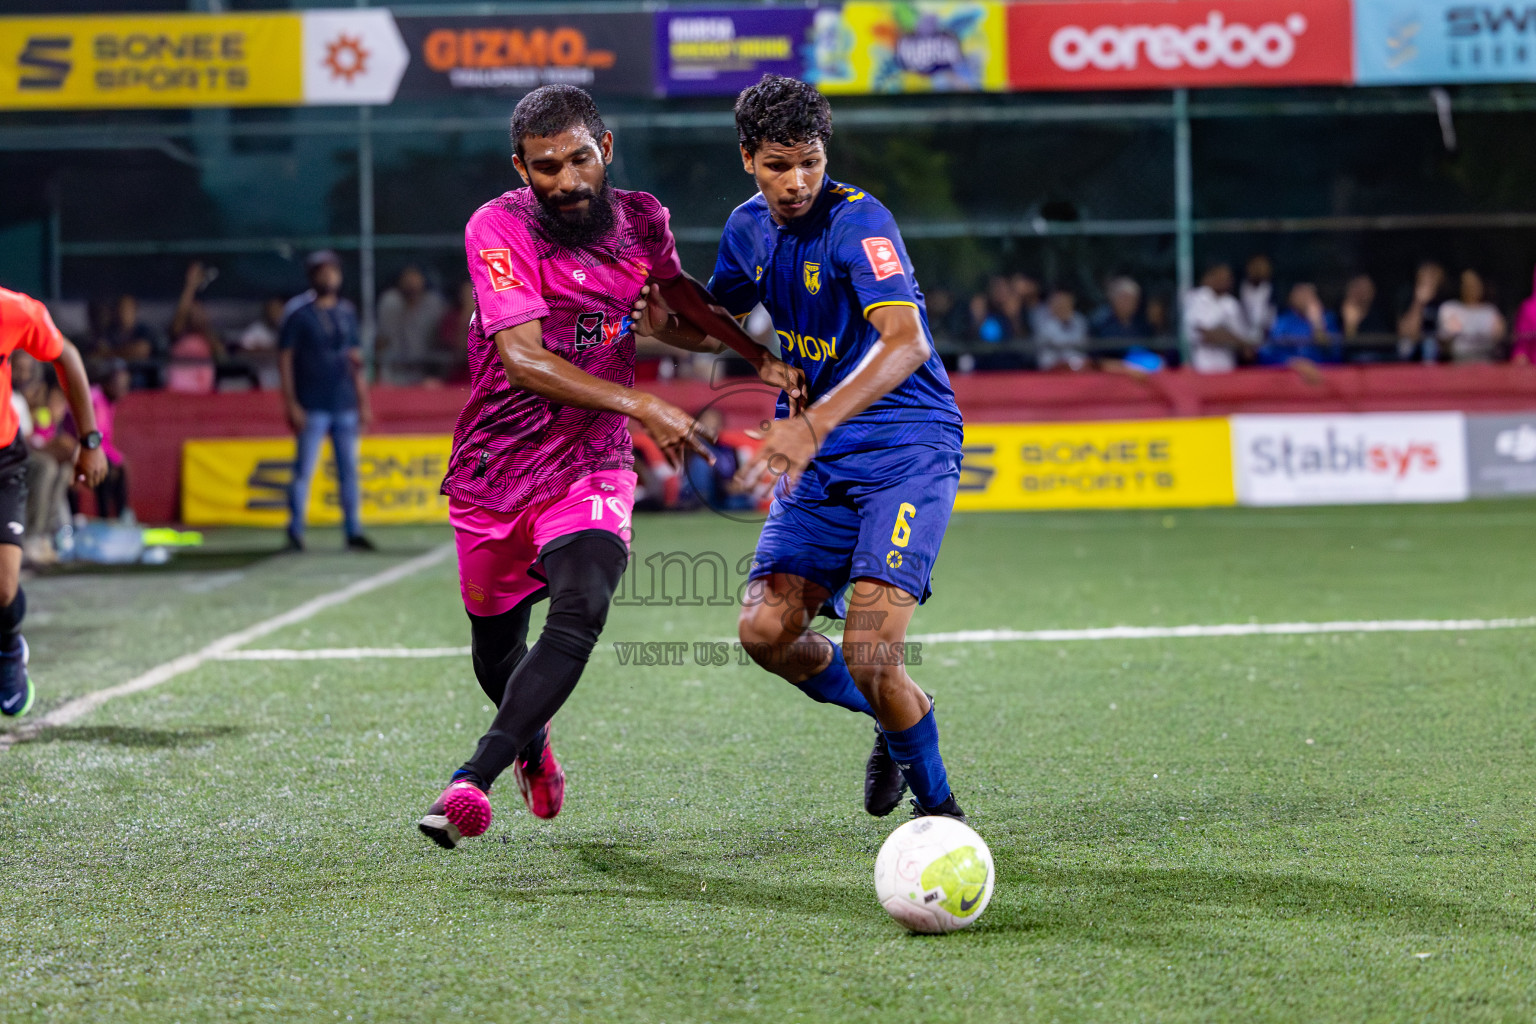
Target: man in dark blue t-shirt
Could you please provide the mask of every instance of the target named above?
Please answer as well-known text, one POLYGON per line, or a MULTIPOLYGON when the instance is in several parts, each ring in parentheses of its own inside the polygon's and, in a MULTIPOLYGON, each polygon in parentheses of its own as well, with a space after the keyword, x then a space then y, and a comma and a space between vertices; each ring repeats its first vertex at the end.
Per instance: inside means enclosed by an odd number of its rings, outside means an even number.
POLYGON ((310 483, 322 443, 329 434, 335 456, 347 547, 352 550, 373 551, 375 546, 362 534, 359 511, 358 436, 371 422, 371 409, 360 349, 358 318, 353 306, 339 297, 342 275, 339 259, 333 251, 315 252, 306 260, 312 291, 290 303, 281 329, 279 366, 287 416, 298 442, 289 505, 287 550, 302 551, 310 483))
MULTIPOLYGON (((933 347, 923 296, 894 218, 872 194, 827 176, 825 147, 832 130, 829 102, 807 83, 770 74, 741 94, 735 108, 742 163, 759 190, 726 221, 710 290, 726 311, 741 318, 761 303, 771 316, 785 364, 804 372, 811 403, 802 411, 785 394, 753 460, 737 476, 746 485, 777 477, 771 509, 756 549, 738 625, 744 648, 761 666, 794 684, 813 699, 870 715, 876 722, 876 744, 866 765, 865 807, 879 817, 893 811, 910 785, 917 814, 965 817, 949 786, 931 700, 905 671, 906 630, 915 609, 930 596, 930 579, 958 489, 964 424, 943 365, 933 347), (846 619, 841 646, 809 627, 823 607, 846 619)), ((657 334, 648 302, 636 307, 636 333, 657 334)))

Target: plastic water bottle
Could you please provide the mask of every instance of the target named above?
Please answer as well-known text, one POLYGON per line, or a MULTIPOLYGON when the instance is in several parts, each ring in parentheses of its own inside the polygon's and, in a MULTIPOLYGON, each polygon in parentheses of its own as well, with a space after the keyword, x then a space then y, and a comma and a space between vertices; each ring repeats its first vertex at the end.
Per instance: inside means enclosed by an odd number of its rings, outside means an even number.
POLYGON ((91 521, 82 529, 75 531, 75 560, 104 564, 126 564, 138 562, 143 554, 144 547, 140 529, 135 525, 127 525, 103 521, 91 521))

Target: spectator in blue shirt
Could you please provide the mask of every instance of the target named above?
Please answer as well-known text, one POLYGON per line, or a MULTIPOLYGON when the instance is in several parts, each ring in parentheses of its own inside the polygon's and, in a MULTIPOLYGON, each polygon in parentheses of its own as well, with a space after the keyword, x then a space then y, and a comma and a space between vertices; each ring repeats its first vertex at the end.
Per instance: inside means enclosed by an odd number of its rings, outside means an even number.
POLYGON ((291 302, 279 338, 279 367, 288 420, 298 442, 290 497, 290 520, 287 531, 287 550, 302 551, 310 483, 324 438, 330 436, 336 463, 347 549, 372 552, 374 545, 362 534, 359 510, 358 455, 359 433, 371 423, 371 409, 360 349, 358 318, 354 307, 339 297, 343 277, 339 259, 333 251, 313 252, 306 262, 312 292, 291 302))
POLYGON ((1266 366, 1288 366, 1299 369, 1298 360, 1311 365, 1342 362, 1342 331, 1337 317, 1324 309, 1315 285, 1300 281, 1290 290, 1287 308, 1279 314, 1266 340, 1258 352, 1258 364, 1266 366))

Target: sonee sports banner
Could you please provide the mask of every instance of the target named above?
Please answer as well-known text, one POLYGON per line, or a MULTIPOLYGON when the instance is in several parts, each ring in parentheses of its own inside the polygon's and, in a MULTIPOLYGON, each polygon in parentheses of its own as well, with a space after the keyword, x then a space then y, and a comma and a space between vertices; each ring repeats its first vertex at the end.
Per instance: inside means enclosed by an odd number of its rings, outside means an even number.
POLYGON ((385 10, 345 9, 232 15, 172 14, 38 18, 0 18, 0 109, 58 109, 389 104, 393 100, 408 57, 392 16, 385 10))

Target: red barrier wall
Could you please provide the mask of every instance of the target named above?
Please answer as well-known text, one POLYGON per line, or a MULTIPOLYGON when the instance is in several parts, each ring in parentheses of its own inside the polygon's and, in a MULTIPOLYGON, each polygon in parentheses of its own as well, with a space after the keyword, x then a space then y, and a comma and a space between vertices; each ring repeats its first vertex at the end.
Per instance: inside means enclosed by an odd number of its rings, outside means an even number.
MULTIPOLYGON (((1423 411, 1509 412, 1536 409, 1536 367, 1383 365, 1325 369, 1321 384, 1309 384, 1290 370, 1250 370, 1227 375, 1199 375, 1182 371, 1139 378, 1099 373, 1066 374, 996 373, 955 376, 953 386, 968 422, 1029 422, 1155 418, 1264 412, 1423 411)), ((189 438, 285 435, 287 431, 276 392, 237 392, 202 396, 136 391, 121 401, 116 418, 117 443, 129 460, 131 501, 139 518, 147 522, 173 522, 178 515, 181 444, 189 438)), ((376 433, 450 433, 467 392, 454 388, 375 388, 376 433)), ((764 388, 747 379, 719 389, 698 381, 647 382, 643 387, 685 409, 720 408, 729 427, 753 426, 771 414, 772 400, 764 388)))

